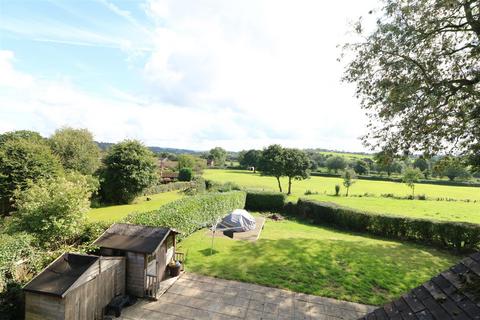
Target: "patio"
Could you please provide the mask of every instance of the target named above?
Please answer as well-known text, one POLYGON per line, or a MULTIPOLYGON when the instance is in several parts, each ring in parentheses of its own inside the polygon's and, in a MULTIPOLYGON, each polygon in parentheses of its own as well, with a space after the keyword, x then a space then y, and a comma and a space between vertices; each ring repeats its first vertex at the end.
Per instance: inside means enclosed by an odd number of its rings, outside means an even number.
POLYGON ((170 319, 174 320, 193 319, 278 319, 282 320, 293 319, 326 319, 330 320, 349 319, 356 319, 375 309, 375 307, 293 292, 251 284, 215 278, 188 273, 184 273, 157 301, 140 301, 135 305, 124 310, 120 319, 130 320, 139 319, 170 319))

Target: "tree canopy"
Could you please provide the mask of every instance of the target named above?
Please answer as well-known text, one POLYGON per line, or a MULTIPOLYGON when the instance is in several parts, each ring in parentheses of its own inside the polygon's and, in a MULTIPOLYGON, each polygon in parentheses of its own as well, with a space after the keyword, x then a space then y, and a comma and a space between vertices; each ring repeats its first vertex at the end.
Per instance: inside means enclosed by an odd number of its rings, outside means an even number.
POLYGON ((284 148, 278 144, 274 144, 266 148, 262 151, 262 156, 259 165, 259 169, 263 175, 272 176, 276 178, 278 183, 279 191, 282 192, 282 188, 280 178, 285 175, 284 170, 285 165, 284 148))
POLYGON ((379 12, 371 11, 371 17, 377 21, 373 32, 364 31, 364 21, 360 20, 355 27, 359 40, 345 45, 345 57, 350 57, 343 80, 356 84, 356 93, 370 118, 370 131, 364 138, 365 144, 373 148, 379 148, 397 153, 420 151, 430 155, 441 151, 462 152, 478 159, 480 151, 480 2, 473 0, 383 0, 383 7, 379 12))
POLYGON ((304 151, 297 149, 290 148, 286 148, 283 152, 284 162, 284 174, 288 179, 288 190, 287 194, 290 195, 291 191, 292 179, 302 180, 309 178, 309 169, 311 164, 310 160, 308 156, 304 151))
POLYGON ((139 142, 135 140, 126 140, 111 147, 103 161, 103 167, 100 174, 101 182, 101 187, 100 192, 104 200, 108 202, 123 204, 131 202, 148 187, 158 180, 156 158, 153 153, 149 149, 139 142))
POLYGON ((11 210, 11 199, 15 190, 18 189, 25 190, 29 181, 36 181, 43 178, 51 178, 56 176, 63 171, 59 159, 53 155, 50 148, 43 138, 37 134, 30 132, 21 131, 20 133, 16 132, 11 132, 0 136, 0 176, 0 211, 7 212, 11 210))
POLYGON ((215 165, 218 166, 222 166, 224 165, 227 158, 227 151, 220 147, 215 147, 209 151, 209 153, 208 157, 213 160, 215 165))
POLYGON ((55 132, 49 139, 51 147, 54 153, 58 155, 65 169, 78 171, 83 174, 90 175, 94 173, 98 168, 100 164, 100 149, 94 141, 91 133, 86 129, 77 129, 65 127, 55 131, 55 132))
POLYGON ((333 157, 329 157, 326 161, 326 168, 327 166, 328 170, 332 170, 336 173, 339 171, 337 170, 342 170, 346 168, 347 164, 346 160, 341 156, 331 156, 333 157))
POLYGON ((240 152, 239 157, 239 162, 241 166, 248 167, 254 167, 255 171, 258 166, 261 156, 262 152, 260 150, 250 149, 252 150, 244 151, 240 152))

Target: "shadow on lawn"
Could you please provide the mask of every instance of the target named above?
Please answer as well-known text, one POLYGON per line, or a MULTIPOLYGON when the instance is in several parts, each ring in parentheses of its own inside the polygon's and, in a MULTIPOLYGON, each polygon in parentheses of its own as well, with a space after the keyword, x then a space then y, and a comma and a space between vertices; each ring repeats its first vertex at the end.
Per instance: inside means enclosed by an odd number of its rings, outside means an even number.
POLYGON ((296 291, 369 304, 382 304, 417 286, 444 269, 456 259, 439 251, 427 249, 420 250, 408 244, 364 241, 330 240, 315 240, 304 238, 289 238, 276 240, 262 239, 254 243, 239 241, 210 257, 203 256, 203 251, 209 253, 210 248, 199 250, 203 257, 198 259, 193 258, 189 262, 192 271, 224 278, 256 283, 263 285, 278 287, 296 291))

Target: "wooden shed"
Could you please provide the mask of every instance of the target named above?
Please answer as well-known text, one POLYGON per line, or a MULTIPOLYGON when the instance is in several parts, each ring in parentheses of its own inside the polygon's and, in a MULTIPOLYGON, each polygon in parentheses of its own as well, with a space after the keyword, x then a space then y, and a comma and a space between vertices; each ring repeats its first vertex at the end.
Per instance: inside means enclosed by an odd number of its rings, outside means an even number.
POLYGON ((102 319, 106 305, 116 296, 125 292, 125 257, 105 257, 68 253, 64 253, 47 267, 24 287, 25 295, 25 318, 34 320, 39 319, 102 319))
POLYGON ((129 224, 115 223, 93 243, 100 247, 100 255, 105 256, 125 256, 126 260, 126 292, 131 295, 138 297, 156 298, 160 283, 167 276, 166 269, 167 265, 173 260, 179 260, 183 262, 183 254, 176 252, 176 231, 168 228, 160 228, 129 224))

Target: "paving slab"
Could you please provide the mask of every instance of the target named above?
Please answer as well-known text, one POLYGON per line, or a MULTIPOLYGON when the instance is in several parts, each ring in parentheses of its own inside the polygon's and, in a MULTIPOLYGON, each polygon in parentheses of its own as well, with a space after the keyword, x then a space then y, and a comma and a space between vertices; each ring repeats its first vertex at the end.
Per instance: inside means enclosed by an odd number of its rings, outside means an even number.
POLYGON ((299 319, 308 320, 318 319, 323 320, 357 319, 376 309, 377 307, 300 293, 257 285, 199 275, 191 273, 183 273, 166 291, 157 301, 151 301, 141 300, 134 305, 123 310, 122 315, 119 319, 132 320, 143 319, 147 320, 164 319, 180 320, 193 319, 223 320, 228 319, 256 319, 295 320, 299 319))

